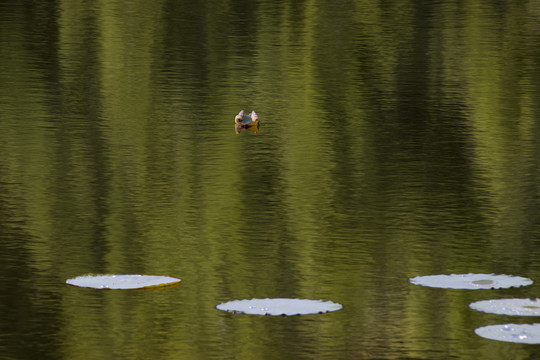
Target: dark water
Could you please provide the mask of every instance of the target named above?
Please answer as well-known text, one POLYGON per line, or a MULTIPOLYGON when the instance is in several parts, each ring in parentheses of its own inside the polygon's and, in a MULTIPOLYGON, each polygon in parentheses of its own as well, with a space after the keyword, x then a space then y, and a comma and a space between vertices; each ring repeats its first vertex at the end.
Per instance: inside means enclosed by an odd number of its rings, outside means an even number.
POLYGON ((539 347, 486 340, 474 334, 475 327, 504 323, 531 323, 536 320, 483 314, 468 309, 469 302, 491 298, 539 296, 540 272, 540 4, 536 1, 498 1, 492 2, 236 1, 42 2, 2 1, 0 11, 0 359, 539 359, 539 347), (331 314, 292 317, 241 316, 218 311, 214 307, 225 300, 282 297, 334 300, 345 307, 331 314), (536 280, 533 286, 508 290, 462 291, 416 287, 406 281, 412 276, 472 272, 520 275, 536 280), (88 273, 154 274, 180 277, 182 286, 159 291, 98 291, 65 286, 65 279, 88 273), (256 110, 261 119, 260 133, 234 133, 234 117, 241 109, 256 110))

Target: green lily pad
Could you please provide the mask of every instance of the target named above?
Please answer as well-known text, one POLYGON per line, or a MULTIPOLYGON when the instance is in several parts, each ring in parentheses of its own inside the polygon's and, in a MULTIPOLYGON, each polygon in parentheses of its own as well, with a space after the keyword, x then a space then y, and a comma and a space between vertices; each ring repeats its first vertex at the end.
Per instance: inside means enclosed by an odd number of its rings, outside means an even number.
POLYGON ((540 299, 533 300, 531 299, 513 299, 498 299, 479 301, 468 304, 471 309, 483 312, 502 315, 519 316, 540 316, 540 299))
POLYGON ((489 274, 476 274, 471 273, 467 274, 435 275, 413 277, 409 279, 409 282, 416 285, 440 288, 455 289, 469 289, 473 290, 480 289, 497 289, 527 286, 533 283, 532 279, 517 276, 489 274))
POLYGON ((178 286, 182 280, 176 278, 165 276, 141 275, 85 275, 66 280, 66 284, 74 286, 105 290, 114 289, 119 289, 123 290, 130 289, 152 289, 178 286))
POLYGON ((475 329, 475 333, 480 336, 488 339, 515 343, 536 344, 540 344, 540 324, 500 324, 498 325, 491 325, 482 327, 475 329))
POLYGON ((216 306, 217 309, 229 312, 242 314, 284 316, 295 315, 320 314, 339 310, 344 307, 340 304, 329 301, 300 299, 276 298, 268 298, 266 299, 236 300, 220 304, 216 306))

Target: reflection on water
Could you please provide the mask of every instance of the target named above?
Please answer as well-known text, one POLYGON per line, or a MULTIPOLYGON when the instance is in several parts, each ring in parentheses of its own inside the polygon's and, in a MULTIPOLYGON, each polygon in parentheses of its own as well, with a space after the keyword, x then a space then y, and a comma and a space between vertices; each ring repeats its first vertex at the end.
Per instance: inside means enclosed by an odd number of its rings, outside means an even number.
POLYGON ((0 308, 3 315, 0 350, 5 358, 22 359, 136 358, 267 359, 407 358, 424 359, 530 358, 538 355, 535 347, 484 340, 473 333, 476 327, 507 321, 497 316, 473 313, 466 307, 472 301, 502 297, 538 297, 536 286, 474 293, 414 287, 406 279, 420 275, 478 272, 525 276, 540 282, 538 187, 540 85, 540 7, 534 2, 487 4, 445 2, 440 4, 327 2, 223 2, 201 5, 195 2, 116 2, 75 4, 70 2, 0 5, 0 154, 0 308), (285 318, 237 316, 218 311, 214 306, 231 299, 282 297, 330 300, 344 305, 343 310, 330 314, 285 318), (97 291, 67 287, 64 280, 86 273, 132 273, 175 276, 184 280, 178 288, 148 292, 97 291), (258 133, 233 130, 233 119, 240 108, 256 109, 262 123, 258 133))

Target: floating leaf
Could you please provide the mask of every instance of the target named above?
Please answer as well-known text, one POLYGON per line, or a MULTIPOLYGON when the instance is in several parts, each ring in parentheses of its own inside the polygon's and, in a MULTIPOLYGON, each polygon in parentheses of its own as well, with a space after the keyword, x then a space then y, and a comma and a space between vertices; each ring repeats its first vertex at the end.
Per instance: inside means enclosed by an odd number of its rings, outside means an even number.
POLYGON ((269 298, 265 299, 235 300, 217 305, 217 309, 234 313, 257 315, 301 315, 323 313, 340 310, 343 306, 340 304, 329 301, 317 300, 278 298, 269 298))
POLYGON ((428 276, 420 276, 408 279, 412 284, 424 286, 440 288, 457 289, 496 289, 518 287, 529 285, 533 283, 533 281, 527 278, 516 276, 488 274, 471 274, 432 275, 428 276))
POLYGON ((164 276, 138 275, 86 275, 66 280, 66 283, 73 286, 100 289, 152 289, 164 287, 173 287, 178 285, 181 281, 180 279, 164 276))
POLYGON ((475 329, 475 333, 480 336, 488 339, 508 342, 532 344, 540 344, 540 324, 502 324, 500 325, 491 325, 482 327, 475 329))
POLYGON ((531 299, 496 299, 492 300, 487 300, 474 302, 469 305, 471 309, 483 312, 502 315, 521 316, 540 316, 540 299, 533 300, 531 299))

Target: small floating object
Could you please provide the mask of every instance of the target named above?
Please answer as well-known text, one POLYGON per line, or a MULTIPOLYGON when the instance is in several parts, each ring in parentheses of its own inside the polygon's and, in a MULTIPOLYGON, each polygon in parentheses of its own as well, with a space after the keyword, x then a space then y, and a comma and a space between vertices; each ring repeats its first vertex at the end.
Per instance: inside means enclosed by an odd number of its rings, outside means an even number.
POLYGON ((517 276, 489 274, 474 274, 470 273, 468 274, 434 275, 413 277, 409 279, 409 282, 416 285, 440 288, 455 289, 469 289, 473 290, 480 289, 497 289, 519 287, 530 285, 534 282, 531 279, 517 276))
POLYGON ((512 298, 510 299, 498 299, 479 301, 468 304, 471 309, 483 312, 501 315, 520 316, 540 316, 540 299, 518 299, 512 298))
POLYGON ((301 315, 326 313, 339 310, 344 307, 340 304, 329 301, 300 299, 276 298, 268 298, 266 299, 236 300, 220 304, 216 306, 217 309, 229 312, 242 314, 276 316, 301 315))
POLYGON ((165 276, 143 275, 85 275, 66 280, 66 283, 73 286, 100 289, 152 289, 173 287, 179 285, 181 281, 181 279, 165 276))
POLYGON ((237 134, 242 131, 247 130, 257 133, 260 125, 259 116, 252 110, 251 115, 245 115, 243 108, 235 118, 235 130, 237 134))
POLYGON ((488 339, 508 342, 530 344, 540 344, 540 324, 501 324, 499 325, 491 325, 482 327, 475 329, 475 333, 480 336, 488 339))

